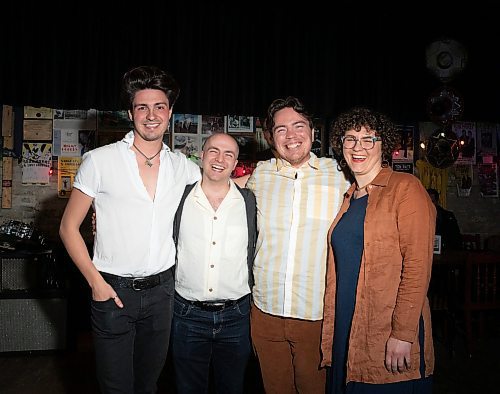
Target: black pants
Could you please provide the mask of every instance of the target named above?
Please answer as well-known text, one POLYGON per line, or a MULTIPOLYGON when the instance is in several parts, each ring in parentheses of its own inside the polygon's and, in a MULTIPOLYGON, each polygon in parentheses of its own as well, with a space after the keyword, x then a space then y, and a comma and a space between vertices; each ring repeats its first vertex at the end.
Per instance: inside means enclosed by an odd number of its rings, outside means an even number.
POLYGON ((123 394, 155 393, 157 389, 157 381, 166 360, 169 343, 173 307, 174 291, 174 276, 170 275, 165 282, 150 289, 137 291, 130 288, 114 288, 124 305, 121 309, 111 300, 101 302, 91 301, 91 315, 96 357, 97 375, 102 394, 118 393, 123 394))

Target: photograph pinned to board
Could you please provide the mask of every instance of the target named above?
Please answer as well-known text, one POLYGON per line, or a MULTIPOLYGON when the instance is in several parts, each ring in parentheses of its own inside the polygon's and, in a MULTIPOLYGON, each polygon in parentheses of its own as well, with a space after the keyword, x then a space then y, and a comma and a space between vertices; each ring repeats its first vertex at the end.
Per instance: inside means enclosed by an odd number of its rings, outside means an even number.
POLYGON ((227 115, 227 133, 245 133, 247 134, 254 133, 254 120, 252 116, 238 115, 227 115))
POLYGON ((199 165, 200 155, 201 157, 201 141, 199 135, 185 134, 173 134, 173 150, 176 152, 181 152, 199 165))
POLYGON ((198 134, 201 124, 201 115, 187 114, 173 114, 172 118, 173 118, 173 133, 190 134, 198 134))
POLYGON ((216 116, 202 115, 201 119, 201 133, 204 135, 210 135, 220 133, 225 133, 225 116, 216 116))

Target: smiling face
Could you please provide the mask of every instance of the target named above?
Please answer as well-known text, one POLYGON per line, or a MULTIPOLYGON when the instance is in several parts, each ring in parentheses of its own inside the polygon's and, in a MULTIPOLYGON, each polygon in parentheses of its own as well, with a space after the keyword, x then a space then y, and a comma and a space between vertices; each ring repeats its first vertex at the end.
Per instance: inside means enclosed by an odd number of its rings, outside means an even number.
POLYGON ((163 138, 164 133, 167 131, 172 109, 169 105, 168 99, 163 91, 156 89, 145 89, 137 92, 134 98, 132 111, 129 110, 129 117, 134 123, 135 133, 141 137, 144 141, 155 141, 163 138))
MULTIPOLYGON (((382 166, 382 141, 376 141, 372 149, 366 149, 362 147, 360 141, 358 141, 353 148, 347 148, 343 147, 343 155, 349 167, 356 179, 359 185, 362 186, 372 181, 379 172, 382 166)), ((364 137, 375 137, 375 132, 372 130, 368 131, 363 125, 359 131, 351 130, 346 131, 344 135, 353 137, 359 140, 364 137)))
POLYGON ((281 157, 290 163, 294 167, 298 168, 309 160, 312 143, 312 135, 313 131, 309 125, 309 121, 302 115, 290 107, 286 107, 274 113, 274 119, 273 138, 276 149, 281 157))
POLYGON ((206 140, 201 156, 203 172, 203 178, 213 182, 227 182, 238 161, 237 160, 239 149, 237 143, 234 138, 226 134, 219 133, 213 135, 206 140))

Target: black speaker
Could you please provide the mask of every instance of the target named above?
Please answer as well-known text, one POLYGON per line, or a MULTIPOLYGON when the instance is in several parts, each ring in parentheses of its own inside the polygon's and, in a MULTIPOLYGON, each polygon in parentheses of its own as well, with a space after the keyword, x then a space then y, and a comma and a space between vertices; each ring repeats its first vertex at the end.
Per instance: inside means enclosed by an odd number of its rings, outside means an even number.
POLYGON ((66 298, 2 298, 0 301, 0 352, 64 349, 65 349, 67 344, 67 302, 66 298))
POLYGON ((37 285, 38 270, 39 262, 37 259, 29 258, 1 258, 0 264, 1 268, 0 279, 1 277, 0 287, 0 291, 9 291, 34 289, 37 285))

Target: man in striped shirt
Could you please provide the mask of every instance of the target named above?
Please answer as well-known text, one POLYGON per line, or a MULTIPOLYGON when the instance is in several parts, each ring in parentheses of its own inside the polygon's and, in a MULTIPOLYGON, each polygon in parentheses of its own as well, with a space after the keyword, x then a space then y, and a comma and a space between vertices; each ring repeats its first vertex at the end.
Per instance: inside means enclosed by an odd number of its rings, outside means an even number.
POLYGON ((338 168, 337 162, 330 158, 318 158, 311 152, 312 140, 314 132, 312 118, 297 98, 276 99, 269 107, 267 120, 280 158, 260 162, 246 184, 254 193, 257 200, 259 232, 254 270, 253 304, 251 314, 251 335, 260 365, 265 390, 269 393, 323 393, 325 388, 325 369, 320 370, 320 340, 325 282, 326 262, 327 231, 341 204, 343 196, 349 185, 344 175, 338 168))

